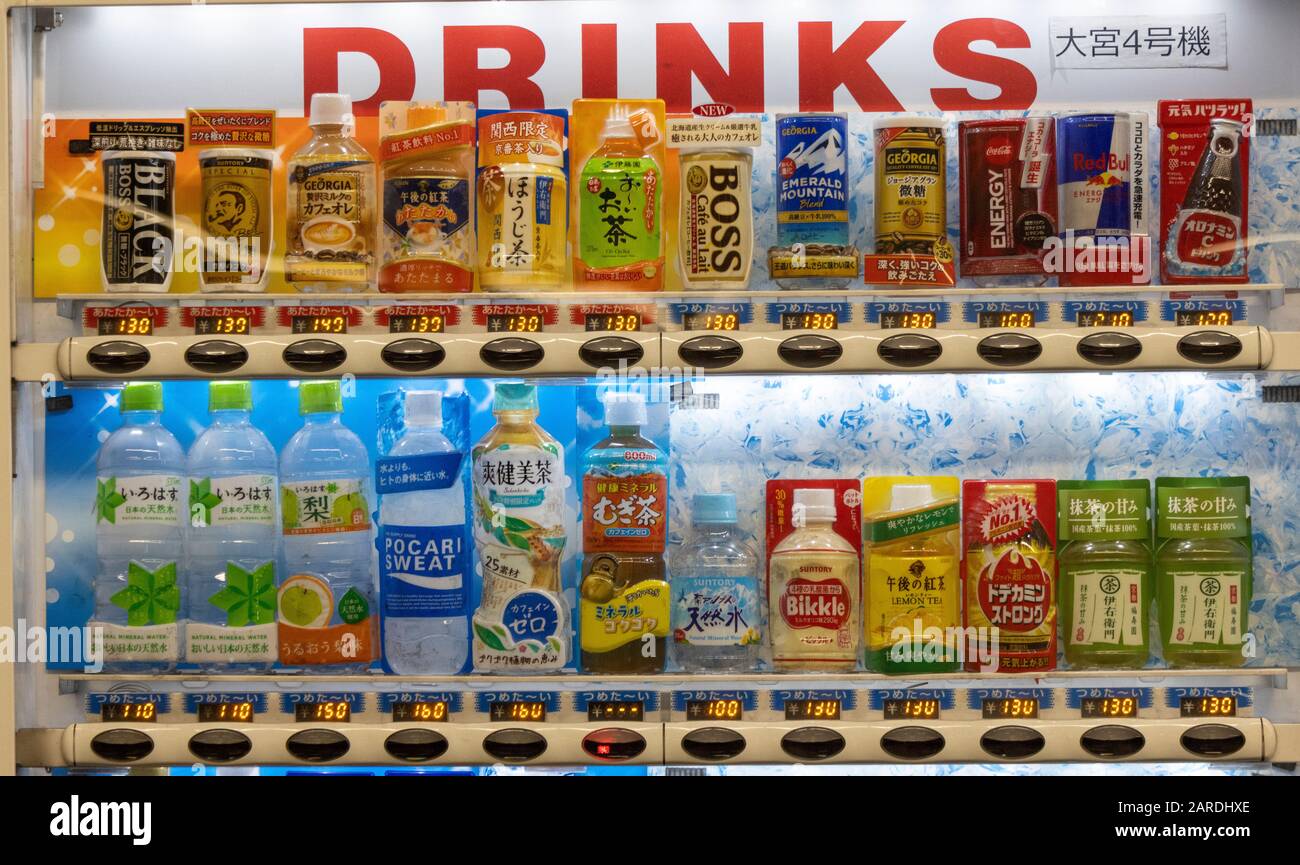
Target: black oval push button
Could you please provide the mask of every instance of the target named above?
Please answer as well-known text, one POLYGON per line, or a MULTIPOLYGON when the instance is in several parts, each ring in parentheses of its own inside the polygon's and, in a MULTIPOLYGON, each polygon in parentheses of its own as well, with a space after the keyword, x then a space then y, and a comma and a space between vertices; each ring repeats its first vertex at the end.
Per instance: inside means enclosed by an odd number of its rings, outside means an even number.
POLYGON ((329 340, 317 339, 307 339, 292 343, 282 351, 282 360, 290 367, 301 372, 316 373, 329 371, 343 364, 347 357, 346 350, 339 344, 329 340))
POLYGON ((915 726, 893 728, 881 737, 881 749, 895 758, 907 760, 917 760, 929 758, 939 753, 945 746, 945 738, 936 731, 925 727, 915 726))
POLYGON ((1145 746, 1145 737, 1138 731, 1130 727, 1119 725, 1104 725, 1087 731, 1081 736, 1080 744, 1083 749, 1095 757, 1113 759, 1129 757, 1139 752, 1145 746))
POLYGON ((804 334, 784 340, 777 348, 778 355, 785 363, 798 368, 809 369, 822 367, 833 363, 843 356, 843 347, 836 339, 819 334, 804 334))
POLYGON ((222 729, 208 729, 195 734, 189 741, 189 749, 193 755, 204 762, 215 763, 223 763, 241 759, 252 751, 252 742, 247 736, 234 730, 222 729))
POLYGON ((151 737, 138 730, 118 728, 105 731, 93 736, 90 745, 92 752, 103 759, 121 762, 137 761, 149 755, 155 746, 151 737))
POLYGON ((1243 348, 1241 340, 1232 334, 1216 331, 1201 331, 1183 336, 1177 344, 1178 353, 1186 359, 1198 363, 1222 363, 1233 359, 1239 355, 1243 348))
POLYGON ((381 350, 381 360, 392 368, 406 372, 417 372, 429 370, 443 362, 446 356, 445 349, 439 344, 431 340, 419 338, 407 338, 390 343, 381 350))
POLYGON ((1203 724, 1189 729, 1181 736, 1180 743, 1184 749, 1196 755, 1208 757, 1221 757, 1231 755, 1242 749, 1246 743, 1246 738, 1243 732, 1233 727, 1220 724, 1203 724))
POLYGON ((746 740, 741 734, 733 730, 717 727, 707 727, 694 730, 683 736, 681 746, 686 753, 697 759, 709 761, 720 761, 735 758, 745 750, 746 740))
POLYGON ((424 762, 435 759, 445 754, 449 747, 447 739, 441 734, 431 730, 413 728, 397 731, 386 738, 384 747, 388 754, 394 758, 409 762, 424 762))
POLYGON ((616 761, 635 758, 645 751, 646 741, 643 736, 633 731, 621 728, 605 728, 593 732, 584 737, 581 744, 585 752, 600 759, 616 761))
POLYGON ((494 731, 484 739, 483 748, 490 755, 505 762, 524 762, 538 757, 544 753, 547 747, 546 739, 540 734, 531 730, 516 728, 494 731))
POLYGON ((607 336, 588 340, 578 350, 579 358, 589 366, 598 368, 617 365, 621 362, 630 365, 639 363, 645 354, 641 344, 629 338, 617 336, 607 336))
POLYGON ((832 730, 820 727, 806 727, 794 730, 784 735, 781 741, 782 750, 787 754, 799 760, 824 760, 835 756, 844 749, 846 742, 843 736, 832 730))
POLYGON ((485 363, 497 369, 512 371, 528 369, 538 364, 543 360, 545 352, 540 344, 532 340, 515 337, 506 337, 493 340, 482 346, 480 350, 480 359, 485 363))
POLYGON ((1136 359, 1142 352, 1141 340, 1131 335, 1117 332, 1106 332, 1086 335, 1077 344, 1077 353, 1084 359, 1094 364, 1110 366, 1123 364, 1136 359))
POLYGON ((186 349, 184 357, 187 364, 198 371, 210 374, 219 374, 231 372, 243 366, 249 358, 247 349, 237 343, 226 340, 207 340, 195 344, 186 349))
POLYGON ((921 334, 898 334, 884 339, 877 347, 878 356, 887 363, 897 367, 912 368, 924 366, 938 359, 942 354, 942 345, 937 339, 921 334))
POLYGON ((731 365, 740 360, 743 354, 743 347, 735 340, 724 336, 708 335, 688 339, 678 347, 678 356, 686 363, 706 369, 720 369, 731 365))
POLYGON ((1010 367, 1026 364, 1038 358, 1043 353, 1040 341, 1026 334, 1005 332, 987 336, 977 346, 977 354, 985 361, 996 366, 1010 367))
POLYGON ((1045 745, 1045 738, 1035 730, 1020 726, 1003 726, 988 731, 980 739, 981 748, 990 755, 1004 759, 1022 759, 1030 757, 1042 750, 1045 745))
POLYGON ((149 363, 150 353, 145 347, 137 343, 117 340, 94 345, 87 351, 87 361, 90 366, 102 372, 113 374, 128 374, 138 371, 149 363))
POLYGON ((286 741, 286 748, 291 755, 306 762, 328 762, 342 757, 349 751, 350 744, 346 736, 336 731, 324 729, 309 729, 294 734, 286 741))

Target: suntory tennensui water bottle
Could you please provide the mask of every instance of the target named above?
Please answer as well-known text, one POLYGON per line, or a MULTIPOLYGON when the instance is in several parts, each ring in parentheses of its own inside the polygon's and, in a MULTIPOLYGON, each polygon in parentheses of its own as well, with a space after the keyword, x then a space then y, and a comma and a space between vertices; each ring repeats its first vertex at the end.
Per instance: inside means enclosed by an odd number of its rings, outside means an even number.
POLYGON ((377 464, 377 490, 381 495, 378 547, 381 586, 384 656, 390 670, 401 675, 458 674, 468 658, 469 640, 465 494, 461 474, 463 455, 442 432, 442 393, 435 391, 408 391, 405 395, 405 433, 377 464))
POLYGON ((321 672, 365 672, 379 653, 371 514, 370 467, 366 448, 359 438, 341 422, 341 395, 338 381, 307 381, 299 386, 299 407, 305 423, 284 448, 279 462, 283 535, 283 577, 278 593, 280 660, 284 664, 321 672))
POLYGON ((96 496, 97 576, 95 582, 95 611, 90 627, 103 627, 104 669, 119 672, 163 672, 175 667, 179 656, 182 601, 178 567, 183 544, 185 454, 175 437, 161 423, 163 396, 160 382, 140 382, 126 385, 117 402, 124 424, 101 445, 96 462, 96 496))
POLYGON ((266 669, 277 657, 276 594, 278 469, 276 452, 264 434, 249 423, 252 404, 250 383, 243 381, 214 381, 209 384, 210 425, 196 440, 188 452, 188 514, 185 660, 211 672, 266 669))

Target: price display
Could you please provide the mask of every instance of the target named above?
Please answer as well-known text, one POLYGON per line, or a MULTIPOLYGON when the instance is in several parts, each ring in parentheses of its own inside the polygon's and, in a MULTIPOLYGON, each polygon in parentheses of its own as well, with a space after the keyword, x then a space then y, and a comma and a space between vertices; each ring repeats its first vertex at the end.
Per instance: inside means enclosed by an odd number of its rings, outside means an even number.
POLYGON ((1028 328, 1034 328, 1036 321, 1035 313, 1031 310, 1024 311, 995 311, 989 312, 983 311, 978 313, 978 327, 983 328, 1005 328, 1009 329, 1028 328))
POLYGON ((584 326, 586 331, 606 331, 633 332, 642 330, 642 318, 640 314, 635 312, 619 312, 617 313, 587 313, 584 317, 584 326))
POLYGON ((839 720, 841 716, 841 701, 825 699, 805 699, 803 700, 787 700, 784 705, 785 720, 839 720))
POLYGON ((249 314, 226 314, 207 316, 195 316, 194 321, 194 335, 247 335, 251 332, 252 318, 249 314))
POLYGON ((103 317, 98 319, 97 329, 98 335, 145 336, 153 335, 153 319, 146 315, 131 315, 107 318, 103 317))
POLYGON ((838 315, 834 312, 782 312, 781 317, 781 329, 831 330, 838 329, 838 315))
POLYGON ((740 316, 733 312, 690 312, 683 315, 683 325, 686 330, 733 331, 739 330, 740 316))
POLYGON ((1105 697, 1095 698, 1085 697, 1080 700, 1081 718, 1133 718, 1137 717, 1138 701, 1133 697, 1105 697))
POLYGON ((423 334, 442 333, 445 329, 445 317, 440 314, 403 314, 390 312, 388 317, 389 327, 389 333, 398 334, 404 333, 423 334))
POLYGON ((1237 699, 1232 696, 1203 696, 1199 697, 1180 697, 1180 717, 1232 717, 1237 715, 1237 699))
POLYGON ((489 314, 486 318, 488 332, 533 333, 542 332, 544 323, 541 313, 518 313, 516 314, 489 314))
POLYGON ((158 713, 157 703, 151 702, 139 702, 137 703, 104 703, 101 708, 101 720, 107 722, 156 722, 158 713))
POLYGON ((883 705, 885 719, 902 718, 924 720, 931 720, 939 718, 940 706, 938 700, 934 699, 885 699, 883 705))
POLYGON ((880 329, 932 329, 937 327, 937 315, 933 312, 924 311, 920 312, 880 312, 880 329))
POLYGON ((1175 312, 1175 326, 1226 326, 1234 324, 1232 309, 1210 309, 1208 310, 1179 310, 1175 312))
POLYGON ((350 722, 351 706, 347 701, 324 701, 311 703, 299 703, 295 705, 295 722, 350 722))
POLYGON ((397 722, 444 722, 449 720, 450 708, 446 701, 416 701, 414 702, 394 702, 392 708, 392 721, 397 722))
POLYGON ((590 701, 588 705, 588 721, 619 721, 638 722, 644 720, 644 703, 640 701, 620 702, 598 701, 590 701))
POLYGON ((537 701, 516 701, 514 702, 494 702, 489 705, 489 717, 495 721, 513 721, 540 722, 546 720, 547 710, 545 702, 537 701))
POLYGON ((346 315, 340 314, 304 314, 291 316, 291 331, 296 334, 346 334, 348 330, 348 320, 346 315))
POLYGON ((239 702, 201 703, 198 707, 198 721, 202 723, 213 722, 250 722, 254 720, 254 704, 248 700, 239 702))
POLYGON ((687 720, 716 720, 739 721, 743 716, 743 708, 742 701, 738 699, 687 700, 686 709, 687 720))
POLYGON ((1135 322, 1134 314, 1130 311, 1079 311, 1077 315, 1076 322, 1079 327, 1132 327, 1135 322))
POLYGON ((983 698, 982 703, 982 717, 986 719, 1029 719, 1038 717, 1039 709, 1039 700, 1035 698, 983 698))

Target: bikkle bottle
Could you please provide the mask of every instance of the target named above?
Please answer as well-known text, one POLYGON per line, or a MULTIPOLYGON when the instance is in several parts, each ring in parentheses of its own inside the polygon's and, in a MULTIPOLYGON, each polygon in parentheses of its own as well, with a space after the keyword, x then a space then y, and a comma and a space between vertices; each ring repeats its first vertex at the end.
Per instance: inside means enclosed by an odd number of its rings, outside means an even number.
POLYGON ((278 526, 278 456, 264 434, 249 422, 253 403, 249 381, 214 381, 209 384, 209 411, 213 422, 191 445, 186 464, 189 475, 185 660, 209 672, 259 671, 270 667, 278 655, 276 618, 278 526))
POLYGON ((634 392, 610 394, 605 401, 609 435, 585 453, 582 484, 584 552, 580 600, 582 665, 587 672, 640 674, 660 672, 664 669, 670 621, 670 601, 663 554, 667 519, 667 455, 658 445, 639 434, 648 419, 643 395, 634 392))
POLYGON ((182 596, 179 574, 183 544, 185 512, 183 493, 185 455, 174 435, 162 425, 163 391, 159 382, 139 382, 126 385, 118 399, 123 425, 106 439, 96 458, 96 500, 97 575, 95 582, 95 611, 89 627, 103 627, 104 670, 111 672, 165 672, 174 668, 181 652, 182 596))
POLYGON ((378 624, 374 573, 375 555, 371 518, 370 462, 364 443, 341 422, 342 403, 339 381, 303 381, 299 387, 299 409, 304 425, 287 443, 280 458, 284 575, 278 591, 280 660, 285 666, 303 666, 314 673, 363 673, 378 656, 378 624))

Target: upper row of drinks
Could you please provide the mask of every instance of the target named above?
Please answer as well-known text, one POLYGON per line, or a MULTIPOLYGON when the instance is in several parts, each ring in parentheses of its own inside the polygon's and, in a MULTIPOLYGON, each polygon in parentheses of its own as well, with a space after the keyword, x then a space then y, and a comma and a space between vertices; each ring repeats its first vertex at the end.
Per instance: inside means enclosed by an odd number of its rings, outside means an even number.
MULTIPOLYGON (((957 275, 990 282, 1097 284, 1150 281, 1149 203, 1154 152, 1162 163, 1158 238, 1163 282, 1246 281, 1249 100, 1164 100, 1159 105, 1160 141, 1152 148, 1147 114, 1110 112, 963 121, 957 125, 961 241, 954 251, 948 234, 946 122, 923 116, 882 116, 874 121, 874 253, 862 257, 853 243, 849 117, 841 113, 777 114, 772 195, 754 177, 754 153, 765 141, 760 117, 666 117, 660 100, 579 99, 572 110, 475 110, 471 103, 384 102, 377 158, 355 138, 348 95, 319 93, 311 97, 311 139, 287 160, 283 275, 286 285, 301 291, 456 292, 560 288, 660 290, 672 265, 682 288, 741 289, 750 286, 757 216, 774 218, 776 244, 767 250, 767 273, 782 288, 844 286, 852 280, 899 285, 954 284, 957 275), (1123 261, 1095 254, 1098 247, 1121 247, 1123 261)), ((137 136, 105 137, 102 275, 108 291, 168 292, 176 264, 175 153, 140 149, 137 136)), ((276 238, 272 198, 276 158, 272 150, 207 145, 200 151, 202 253, 198 279, 204 291, 265 291, 276 238)))
MULTIPOLYGON (((318 672, 365 671, 382 656, 386 669, 402 674, 525 673, 572 669, 575 631, 584 672, 647 675, 675 667, 701 672, 873 670, 893 673, 1051 670, 1057 664, 1059 630, 1067 662, 1076 667, 1141 668, 1158 648, 1171 666, 1240 666, 1251 653, 1248 617, 1252 593, 1252 549, 1247 478, 1158 478, 1153 495, 1149 481, 985 480, 906 476, 767 481, 765 514, 738 512, 735 485, 698 492, 690 500, 691 537, 667 552, 669 457, 664 447, 642 434, 648 408, 639 393, 611 393, 604 402, 608 434, 584 452, 580 480, 582 552, 576 604, 564 570, 568 529, 565 449, 538 422, 537 388, 500 382, 492 404, 496 423, 471 450, 443 435, 444 396, 434 390, 405 392, 402 425, 372 463, 364 443, 342 423, 339 382, 310 380, 297 388, 303 425, 278 454, 250 419, 251 391, 247 382, 210 383, 211 424, 186 453, 161 422, 162 385, 130 383, 119 396, 123 423, 101 446, 97 460, 97 570, 93 627, 101 628, 107 670, 157 672, 184 663, 212 672, 268 669, 275 664, 318 672), (744 523, 766 537, 766 578, 744 523)), ((450 428, 469 429, 464 397, 448 400, 450 428)))

